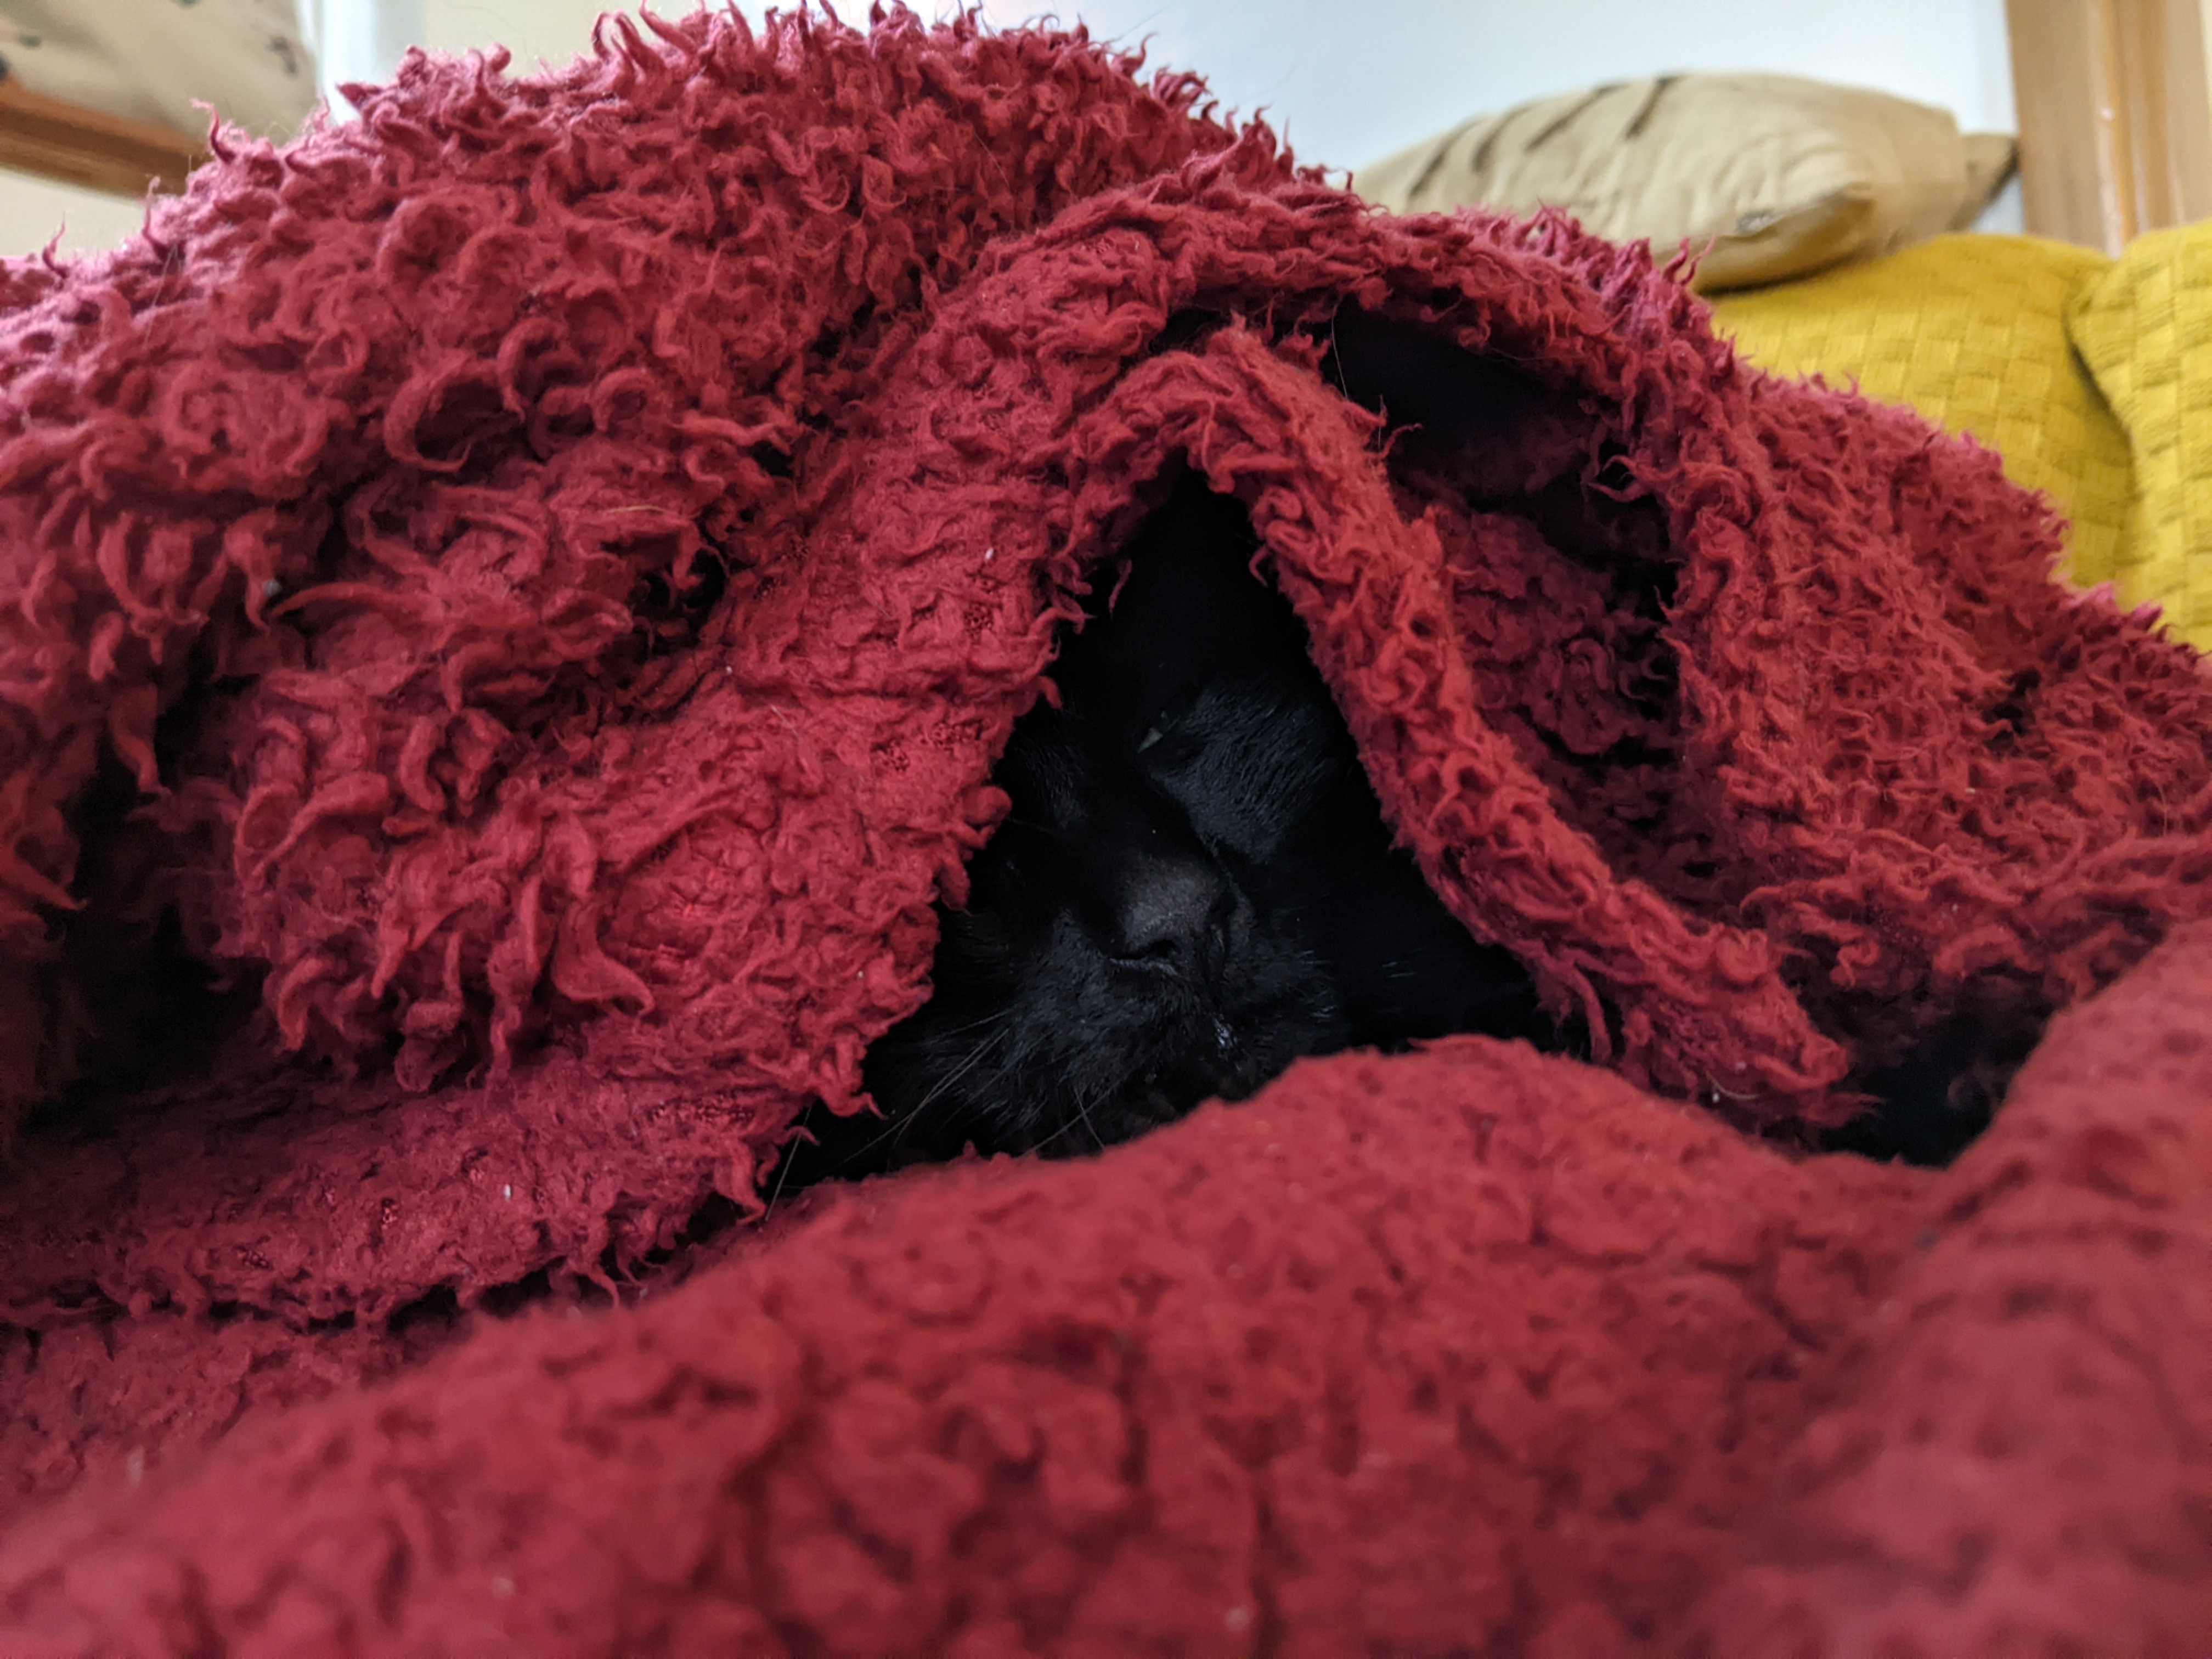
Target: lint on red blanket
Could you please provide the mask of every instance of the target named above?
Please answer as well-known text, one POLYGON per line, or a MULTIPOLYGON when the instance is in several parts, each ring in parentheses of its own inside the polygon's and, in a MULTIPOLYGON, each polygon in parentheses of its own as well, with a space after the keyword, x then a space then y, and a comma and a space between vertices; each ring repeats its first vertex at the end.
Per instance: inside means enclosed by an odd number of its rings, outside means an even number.
POLYGON ((0 1080, 14 1144, 0 1178, 0 1649, 10 1654, 1504 1655, 2196 1653, 2212 1631, 2212 682, 2190 649, 2050 576, 2060 526, 1983 451, 1844 392, 1752 371, 1670 276, 1565 223, 1386 216, 1079 35, 927 27, 897 11, 862 32, 817 18, 611 25, 573 69, 535 79, 417 55, 347 124, 275 149, 237 137, 116 254, 0 270, 0 1080), (1480 1038, 1300 1062, 1261 1094, 1083 1161, 971 1160, 762 1205, 778 1146, 811 1102, 854 1107, 863 1052, 926 995, 938 900, 1004 808, 988 774, 1083 595, 1183 471, 1243 503, 1352 728, 1389 819, 1449 907, 1590 1033, 1589 1063, 1480 1038), (1990 1130, 1947 1170, 1802 1151, 1930 1031, 2049 1019, 1990 1130), (1526 407, 1470 450, 1395 441, 1324 372, 1330 323, 1349 307, 1511 368, 1526 407))

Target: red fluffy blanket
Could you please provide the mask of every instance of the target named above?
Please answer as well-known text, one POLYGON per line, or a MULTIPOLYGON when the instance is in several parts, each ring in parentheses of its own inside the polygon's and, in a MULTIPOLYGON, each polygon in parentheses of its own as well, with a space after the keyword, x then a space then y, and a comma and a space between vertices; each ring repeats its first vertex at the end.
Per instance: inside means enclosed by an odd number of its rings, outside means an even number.
POLYGON ((546 80, 416 57, 352 125, 275 150, 236 140, 114 257, 0 269, 0 1100, 18 1133, 0 1180, 2 1648, 52 1653, 1459 1654, 2191 1652, 2212 1630, 2212 683, 2191 652, 2047 577, 2057 529, 1985 453, 1851 397, 1747 370, 1668 276, 1563 224, 1384 217, 1077 37, 925 27, 901 12, 862 33, 806 19, 614 28, 596 55, 546 80), (1091 582, 1181 469, 1243 501, 1352 727, 1389 818, 1448 903, 1591 1033, 1590 1066, 1478 1039, 1301 1064, 1266 1092, 1083 1163, 970 1162, 761 1209, 778 1145, 811 1101, 855 1109, 861 1053, 925 995, 936 902, 1003 808, 988 772, 1091 582), (1934 1030, 2057 1013, 1989 1134, 1943 1172, 1783 1151, 1934 1030), (1509 365, 1529 390, 1511 425, 1456 450, 1388 429, 1331 382, 1331 320, 1351 306, 1509 365))

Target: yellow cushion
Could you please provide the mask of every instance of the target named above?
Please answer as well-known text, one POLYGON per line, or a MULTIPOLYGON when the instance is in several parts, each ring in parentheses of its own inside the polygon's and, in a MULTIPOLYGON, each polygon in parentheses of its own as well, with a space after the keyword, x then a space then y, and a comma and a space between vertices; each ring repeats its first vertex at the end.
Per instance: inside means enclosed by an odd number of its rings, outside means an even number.
POLYGON ((2212 646, 2212 223, 2145 234, 2131 245, 2119 259, 2077 288, 2068 308, 2071 337, 2128 434, 2134 457, 2136 510, 2136 531, 2117 572, 2124 595, 2160 599, 2177 631, 2201 646, 2212 646))
MULTIPOLYGON (((2112 262, 2100 252, 2021 236, 1948 235, 1879 259, 1784 284, 1715 299, 1716 323, 1754 363, 1779 374, 1819 375, 1832 384, 1853 384, 1879 401, 1907 404, 1953 432, 1966 434, 1999 453, 2014 482, 2044 492, 2070 521, 2065 573, 2085 584, 2118 578, 2129 601, 2160 596, 2137 585, 2143 573, 2129 561, 2131 484, 2129 438, 2067 336, 2068 302, 2108 274, 2112 262)), ((2212 386, 2212 377, 2199 374, 2199 395, 2212 386)))

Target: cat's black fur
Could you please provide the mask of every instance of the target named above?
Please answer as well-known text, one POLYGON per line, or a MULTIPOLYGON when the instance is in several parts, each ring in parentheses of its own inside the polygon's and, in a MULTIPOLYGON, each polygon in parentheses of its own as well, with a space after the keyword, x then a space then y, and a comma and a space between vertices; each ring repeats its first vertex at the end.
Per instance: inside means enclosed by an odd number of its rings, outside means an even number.
POLYGON ((1248 568, 1257 545, 1242 507, 1186 480, 1139 535, 1119 593, 1102 590, 1054 670, 1061 704, 1041 703, 1018 723, 994 780, 1012 798, 1010 816, 972 863, 968 906, 944 911, 931 1000, 870 1050, 864 1079, 884 1114, 838 1121, 817 1109, 789 1176, 793 1183, 979 1151, 1085 1153, 1182 1115, 1206 1098, 1246 1097, 1301 1055, 1464 1031, 1537 1036, 1545 1030, 1528 979, 1508 954, 1478 944, 1432 893, 1409 855, 1394 848, 1351 738, 1286 601, 1248 568))

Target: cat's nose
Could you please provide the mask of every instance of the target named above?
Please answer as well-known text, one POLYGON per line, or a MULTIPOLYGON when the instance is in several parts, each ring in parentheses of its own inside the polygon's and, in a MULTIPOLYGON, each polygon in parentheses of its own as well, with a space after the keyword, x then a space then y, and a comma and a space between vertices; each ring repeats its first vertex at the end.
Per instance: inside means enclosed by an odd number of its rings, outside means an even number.
POLYGON ((1236 901, 1235 890, 1222 873, 1194 860, 1148 863, 1130 872, 1115 903, 1109 952, 1123 964, 1168 970, 1194 978, 1212 971, 1219 963, 1236 901))

